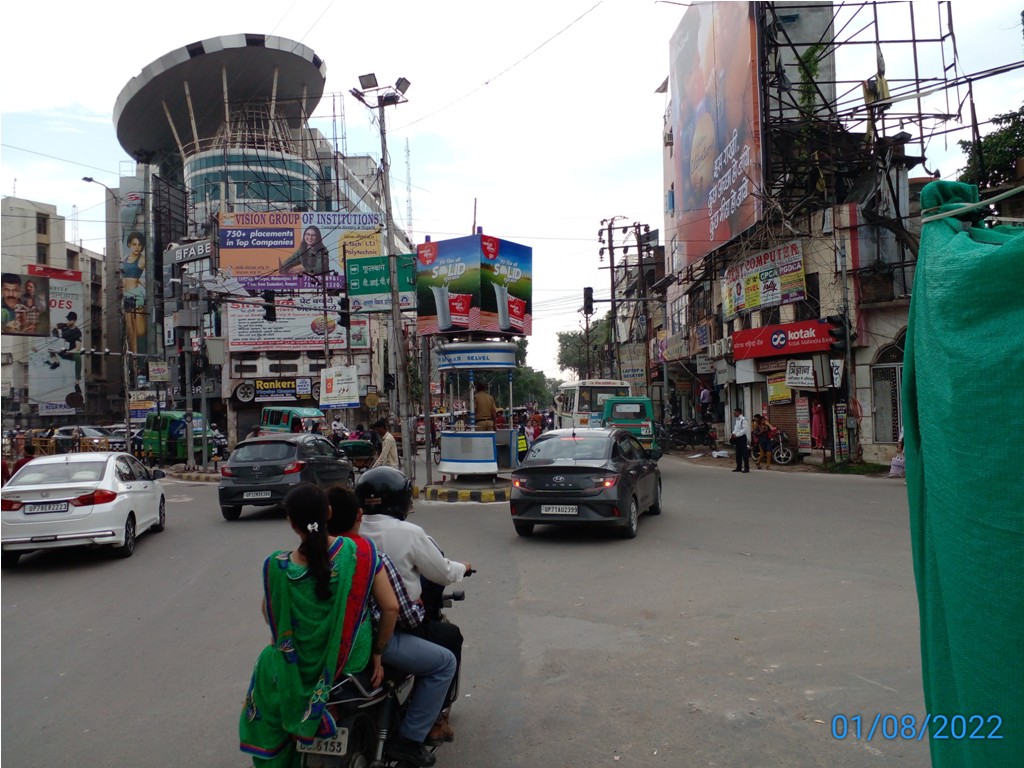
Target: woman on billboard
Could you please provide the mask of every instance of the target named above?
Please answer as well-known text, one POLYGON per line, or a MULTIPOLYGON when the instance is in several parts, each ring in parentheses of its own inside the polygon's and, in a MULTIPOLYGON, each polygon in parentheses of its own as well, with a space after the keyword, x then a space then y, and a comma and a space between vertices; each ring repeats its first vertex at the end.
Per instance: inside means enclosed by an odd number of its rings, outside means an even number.
POLYGON ((304 231, 301 244, 294 254, 281 265, 279 270, 281 274, 323 274, 328 271, 328 251, 322 237, 320 229, 316 226, 310 225, 304 231))
POLYGON ((146 319, 145 310, 146 300, 145 277, 146 260, 145 255, 145 235, 137 230, 128 234, 126 241, 128 251, 121 265, 124 315, 125 319, 125 330, 129 352, 138 353, 138 339, 144 337, 146 332, 146 319))

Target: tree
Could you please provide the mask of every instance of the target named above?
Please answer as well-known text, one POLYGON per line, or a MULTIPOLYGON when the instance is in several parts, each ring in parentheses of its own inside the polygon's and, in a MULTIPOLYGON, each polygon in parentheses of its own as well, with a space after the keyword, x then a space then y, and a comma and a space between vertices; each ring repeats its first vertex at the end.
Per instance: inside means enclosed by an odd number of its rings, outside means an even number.
POLYGON ((998 187, 1014 183, 1016 179, 1016 164, 1024 155, 1024 107, 1017 110, 994 116, 991 122, 998 127, 981 138, 981 155, 980 162, 974 141, 959 140, 958 144, 967 157, 967 166, 961 170, 957 181, 975 184, 982 189, 998 187))
POLYGON ((601 369, 600 359, 606 344, 610 343, 610 314, 590 324, 589 340, 585 331, 570 331, 557 333, 559 349, 556 361, 560 369, 574 372, 579 380, 587 378, 588 368, 588 347, 590 351, 589 359, 591 376, 601 369))

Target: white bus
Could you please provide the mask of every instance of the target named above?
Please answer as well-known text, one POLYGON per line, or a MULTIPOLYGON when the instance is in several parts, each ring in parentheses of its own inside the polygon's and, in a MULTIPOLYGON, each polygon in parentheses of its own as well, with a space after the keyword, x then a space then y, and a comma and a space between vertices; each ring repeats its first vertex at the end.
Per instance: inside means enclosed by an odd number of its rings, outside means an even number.
POLYGON ((608 398, 632 396, 634 392, 629 382, 623 380, 601 379, 586 379, 561 385, 555 398, 555 428, 586 427, 600 427, 605 402, 608 398))

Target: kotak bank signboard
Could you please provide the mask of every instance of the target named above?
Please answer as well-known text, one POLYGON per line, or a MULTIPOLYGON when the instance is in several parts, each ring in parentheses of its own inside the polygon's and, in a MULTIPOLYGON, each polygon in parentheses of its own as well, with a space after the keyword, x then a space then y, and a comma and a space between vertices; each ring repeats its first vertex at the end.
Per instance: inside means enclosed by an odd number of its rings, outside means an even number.
POLYGON ((733 333, 733 356, 735 360, 769 357, 790 356, 808 353, 827 351, 834 340, 829 333, 830 324, 822 320, 811 320, 744 330, 738 330, 733 333))

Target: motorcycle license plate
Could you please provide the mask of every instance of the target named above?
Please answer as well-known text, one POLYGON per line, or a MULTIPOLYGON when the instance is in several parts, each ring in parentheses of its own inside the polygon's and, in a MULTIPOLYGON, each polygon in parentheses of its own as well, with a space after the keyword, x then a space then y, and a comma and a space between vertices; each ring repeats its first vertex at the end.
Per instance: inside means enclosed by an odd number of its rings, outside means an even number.
POLYGON ((347 753, 348 729, 344 728, 338 728, 337 734, 334 738, 319 739, 315 739, 312 743, 306 744, 300 741, 296 741, 296 748, 298 752, 303 752, 339 756, 343 756, 347 753))
POLYGON ((541 505, 541 514, 564 515, 578 515, 578 507, 575 505, 541 505))
POLYGON ((243 495, 243 499, 251 499, 270 498, 272 494, 271 491, 253 491, 249 492, 245 492, 243 495))

